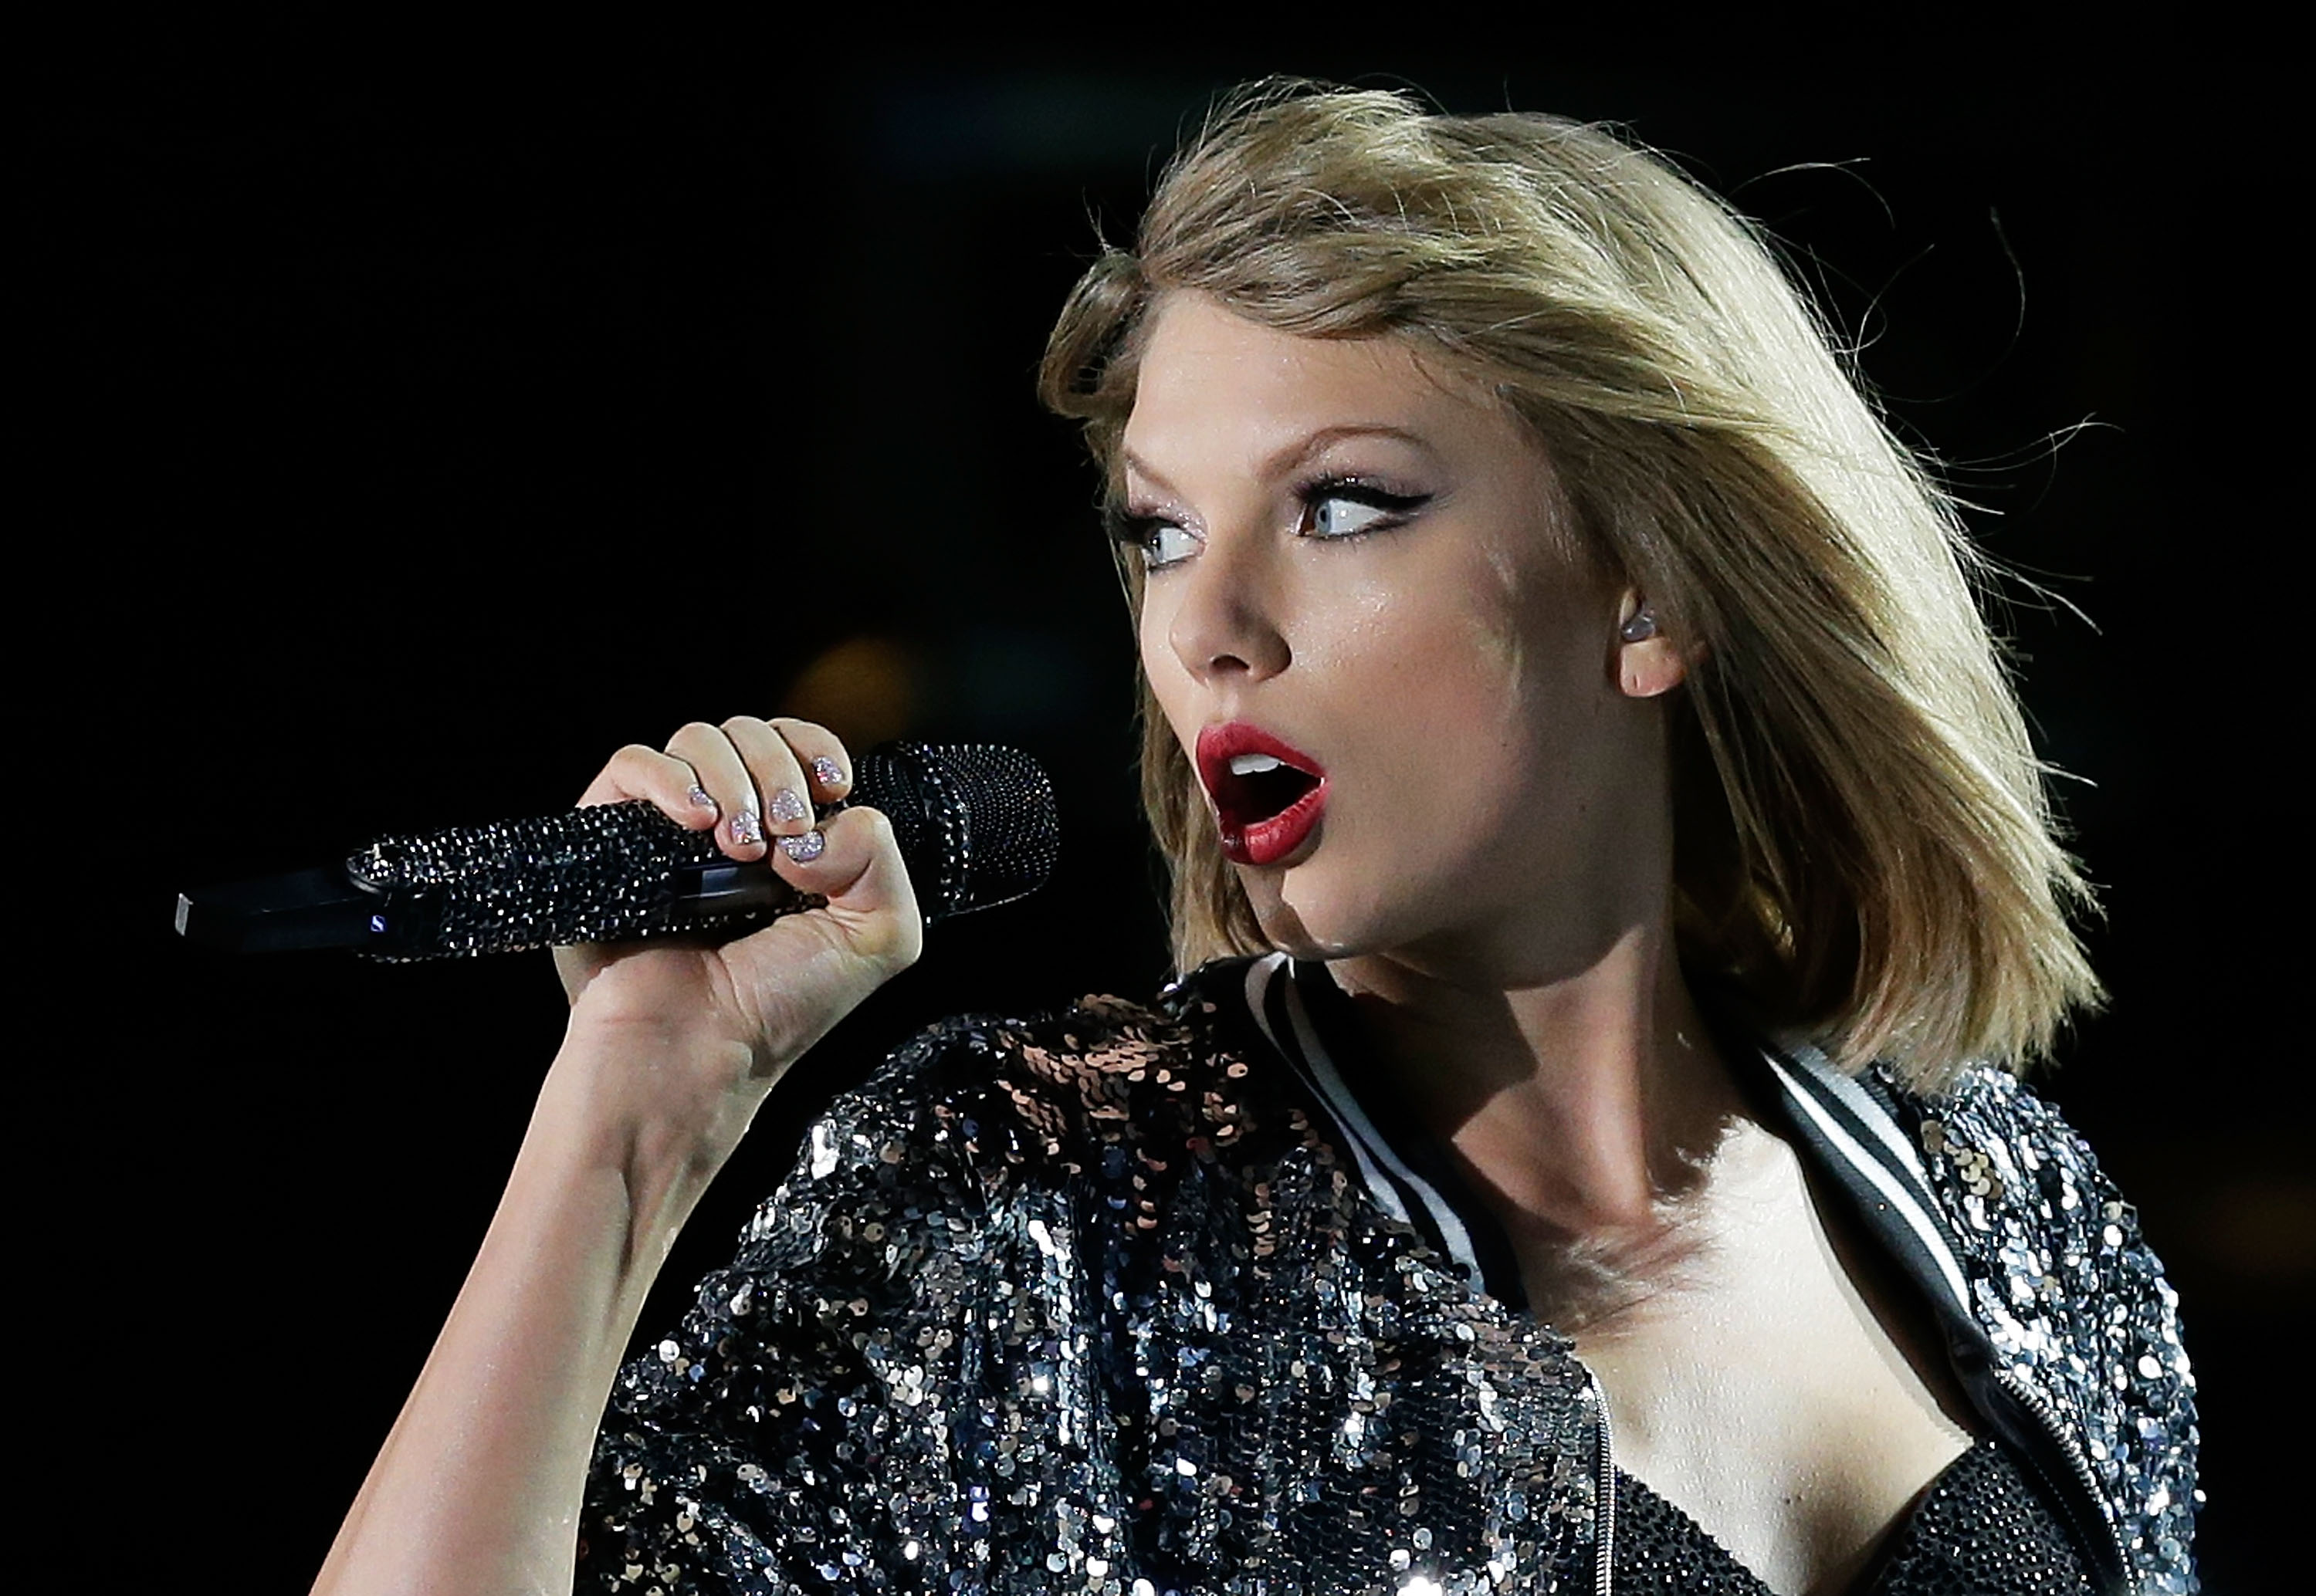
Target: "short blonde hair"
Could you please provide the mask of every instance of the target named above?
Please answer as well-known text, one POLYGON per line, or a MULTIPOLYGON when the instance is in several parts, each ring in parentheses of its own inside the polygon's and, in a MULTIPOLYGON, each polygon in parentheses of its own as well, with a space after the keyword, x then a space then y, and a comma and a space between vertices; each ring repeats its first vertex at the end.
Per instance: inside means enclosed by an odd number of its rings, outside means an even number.
MULTIPOLYGON (((1053 332, 1039 377, 1046 403, 1080 421, 1113 486, 1149 307, 1167 290, 1198 290, 1266 326, 1321 338, 1402 337, 1484 385, 1529 428, 1561 475, 1590 552, 1649 598, 1666 632, 1698 661, 1672 715, 1679 938, 1686 969, 1738 983, 1761 1024, 1806 1032, 1851 1069, 1884 1058, 1915 1088, 1934 1091, 1975 1059, 2017 1065, 2045 1050, 2071 1008, 2099 995, 2065 911, 2090 907, 2088 888, 2056 838, 2041 766, 1972 588, 1984 571, 1946 498, 1860 394, 1812 312, 1749 224, 1656 158, 1596 128, 1537 115, 1437 116, 1399 94, 1271 82, 1227 99, 1164 172, 1131 252, 1107 250, 1078 281, 1053 332)), ((1268 945, 1209 824, 1197 776, 1144 684, 1144 796, 1172 880, 1172 931, 1178 967, 1268 945)))

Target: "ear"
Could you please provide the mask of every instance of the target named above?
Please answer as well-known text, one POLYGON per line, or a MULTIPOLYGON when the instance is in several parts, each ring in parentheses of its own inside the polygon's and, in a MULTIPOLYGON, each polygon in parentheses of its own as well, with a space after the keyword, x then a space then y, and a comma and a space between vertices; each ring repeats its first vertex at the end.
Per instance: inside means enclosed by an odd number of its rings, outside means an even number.
POLYGON ((1620 600, 1616 657, 1618 685, 1624 695, 1635 698, 1655 697, 1670 691, 1684 681, 1688 669, 1678 645, 1663 633, 1650 605, 1640 593, 1627 590, 1620 600))

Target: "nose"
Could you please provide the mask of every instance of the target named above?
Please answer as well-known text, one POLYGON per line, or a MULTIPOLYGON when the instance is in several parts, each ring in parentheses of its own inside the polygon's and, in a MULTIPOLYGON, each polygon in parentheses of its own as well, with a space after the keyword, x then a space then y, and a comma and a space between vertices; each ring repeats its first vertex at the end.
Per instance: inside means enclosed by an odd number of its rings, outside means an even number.
POLYGON ((1171 586, 1172 609, 1166 621, 1166 640, 1176 660, 1193 678, 1207 684, 1236 677, 1259 681, 1280 673, 1293 656, 1278 615, 1275 574, 1263 567, 1259 540, 1216 537, 1194 559, 1149 591, 1154 598, 1160 586, 1171 586))

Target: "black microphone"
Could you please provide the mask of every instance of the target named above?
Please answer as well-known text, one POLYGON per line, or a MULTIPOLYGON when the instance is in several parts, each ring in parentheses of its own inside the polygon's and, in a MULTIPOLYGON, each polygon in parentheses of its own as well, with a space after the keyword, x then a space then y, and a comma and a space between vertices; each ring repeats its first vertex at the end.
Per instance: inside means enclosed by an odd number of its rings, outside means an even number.
MULTIPOLYGON (((740 927, 825 902, 797 892, 763 864, 736 864, 719 852, 714 830, 690 831, 646 801, 577 809, 562 814, 374 841, 338 865, 188 891, 177 899, 176 931, 193 941, 239 953, 343 946, 395 962, 740 927)), ((1045 882, 1056 859, 1059 835, 1050 780, 1029 756, 1002 746, 886 743, 858 757, 850 799, 819 810, 823 820, 857 802, 888 815, 927 923, 1019 899, 1045 882)))

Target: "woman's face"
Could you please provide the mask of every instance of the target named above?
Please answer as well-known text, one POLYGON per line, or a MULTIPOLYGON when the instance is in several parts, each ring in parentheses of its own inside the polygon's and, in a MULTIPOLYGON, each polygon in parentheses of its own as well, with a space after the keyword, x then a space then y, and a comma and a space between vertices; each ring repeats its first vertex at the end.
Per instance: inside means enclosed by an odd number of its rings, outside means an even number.
POLYGON ((1123 447, 1127 528, 1149 568, 1139 625, 1142 661, 1169 724, 1199 771, 1222 839, 1272 941, 1303 956, 1338 958, 1393 953, 1488 960, 1518 980, 1595 955, 1640 912, 1661 912, 1670 862, 1661 727, 1635 688, 1617 625, 1633 598, 1581 554, 1551 464, 1505 410, 1428 370, 1405 341, 1304 339, 1245 321, 1203 295, 1176 293, 1155 309, 1123 447))

